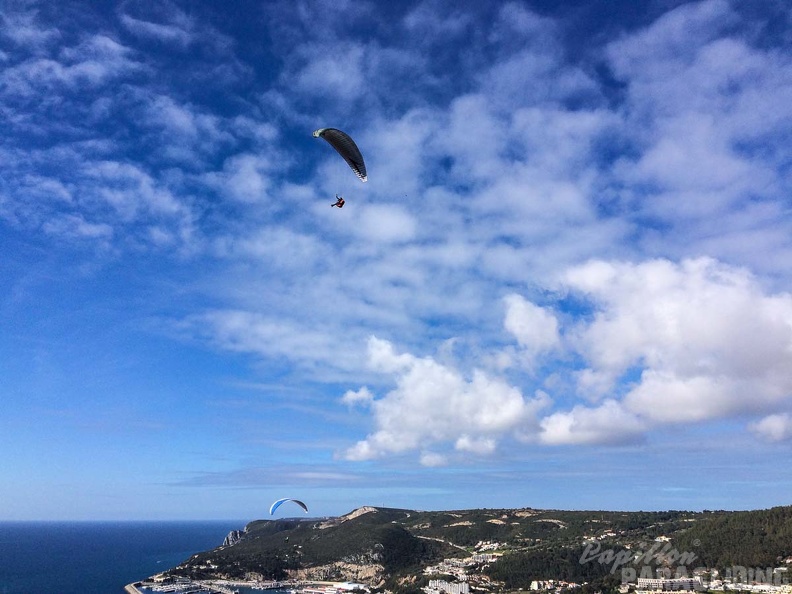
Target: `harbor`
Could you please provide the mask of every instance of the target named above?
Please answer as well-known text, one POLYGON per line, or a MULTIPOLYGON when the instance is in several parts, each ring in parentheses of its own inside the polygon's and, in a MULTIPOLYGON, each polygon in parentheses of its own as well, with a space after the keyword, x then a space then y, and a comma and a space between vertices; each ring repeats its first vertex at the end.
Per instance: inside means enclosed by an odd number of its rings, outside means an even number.
POLYGON ((156 576, 145 581, 137 582, 125 586, 125 593, 130 594, 251 594, 261 591, 280 591, 286 594, 341 594, 352 591, 367 591, 366 587, 361 584, 327 582, 259 581, 219 580, 194 580, 183 578, 171 581, 167 581, 156 576))
POLYGON ((169 594, 247 594, 254 591, 275 590, 286 588, 279 582, 245 582, 210 580, 184 580, 166 583, 146 582, 137 582, 126 586, 124 591, 128 594, 158 594, 162 593, 169 594))

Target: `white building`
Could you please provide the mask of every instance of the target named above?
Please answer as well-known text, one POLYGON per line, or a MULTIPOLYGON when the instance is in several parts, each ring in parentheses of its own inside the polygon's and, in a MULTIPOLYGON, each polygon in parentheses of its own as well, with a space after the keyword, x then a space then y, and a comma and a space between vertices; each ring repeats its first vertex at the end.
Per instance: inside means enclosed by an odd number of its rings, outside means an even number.
POLYGON ((469 584, 466 582, 448 582, 444 580, 430 580, 428 587, 430 591, 439 592, 447 594, 469 594, 469 584))
POLYGON ((688 591, 701 589, 701 579, 697 577, 688 578, 684 576, 679 578, 638 578, 637 589, 640 590, 665 591, 675 591, 684 590, 688 591))

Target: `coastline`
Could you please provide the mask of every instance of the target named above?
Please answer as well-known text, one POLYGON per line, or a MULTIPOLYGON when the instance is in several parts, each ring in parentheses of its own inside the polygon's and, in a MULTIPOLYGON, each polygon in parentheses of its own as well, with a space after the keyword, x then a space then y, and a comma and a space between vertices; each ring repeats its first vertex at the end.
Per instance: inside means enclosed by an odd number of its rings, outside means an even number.
MULTIPOLYGON (((365 585, 351 582, 344 582, 313 580, 303 581, 287 581, 283 582, 275 581, 268 582, 227 579, 192 580, 186 579, 184 585, 197 585, 217 594, 234 592, 233 588, 242 587, 246 592, 250 590, 277 590, 285 594, 286 591, 295 592, 295 587, 298 594, 346 594, 352 591, 354 585, 362 593, 368 594, 369 590, 365 585)), ((146 594, 152 585, 147 581, 138 581, 128 584, 124 588, 125 594, 146 594), (145 592, 139 588, 144 587, 145 592)))
POLYGON ((238 529, 242 520, 177 521, 167 520, 146 521, 0 521, 0 594, 63 594, 67 592, 77 594, 138 594, 125 587, 126 583, 135 586, 141 594, 153 594, 142 582, 145 577, 153 575, 167 567, 174 567, 194 553, 211 550, 221 544, 230 530, 238 529))

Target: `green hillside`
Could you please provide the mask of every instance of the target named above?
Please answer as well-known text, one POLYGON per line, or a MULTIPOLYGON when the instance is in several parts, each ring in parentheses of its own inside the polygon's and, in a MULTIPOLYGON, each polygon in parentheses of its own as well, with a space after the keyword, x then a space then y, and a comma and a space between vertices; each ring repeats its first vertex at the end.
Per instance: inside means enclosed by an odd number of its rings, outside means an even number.
POLYGON ((780 565, 792 555, 792 505, 764 510, 737 512, 726 512, 704 513, 699 521, 687 530, 679 533, 674 541, 678 548, 696 551, 703 564, 709 567, 722 568, 738 565, 749 567, 770 567, 780 565))
POLYGON ((726 568, 734 565, 768 567, 779 565, 792 554, 792 506, 746 512, 627 512, 514 509, 486 509, 447 511, 421 511, 366 507, 337 518, 261 520, 249 523, 238 542, 199 554, 171 571, 195 578, 218 577, 316 580, 361 581, 374 588, 405 592, 415 591, 429 579, 423 569, 444 559, 469 558, 475 553, 496 552, 496 560, 489 558, 475 569, 491 590, 528 588, 533 580, 553 579, 586 584, 581 592, 613 590, 621 577, 612 555, 644 555, 643 563, 654 568, 674 564, 674 552, 684 552, 695 559, 695 567, 726 568))

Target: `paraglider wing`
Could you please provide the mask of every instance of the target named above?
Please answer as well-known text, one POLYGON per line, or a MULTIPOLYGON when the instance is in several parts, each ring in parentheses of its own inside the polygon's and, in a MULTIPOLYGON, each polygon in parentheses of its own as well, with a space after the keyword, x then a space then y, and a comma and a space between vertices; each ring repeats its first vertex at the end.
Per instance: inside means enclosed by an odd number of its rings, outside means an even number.
POLYGON ((343 157, 354 172, 362 182, 366 182, 367 178, 366 167, 361 153, 357 146, 351 137, 342 131, 334 128, 324 128, 314 131, 313 136, 317 138, 321 137, 325 140, 343 157))
POLYGON ((271 505, 270 510, 270 515, 273 515, 276 510, 285 502, 289 501, 293 502, 298 505, 308 514, 308 509, 305 503, 296 499, 290 498, 283 498, 276 501, 271 505))

